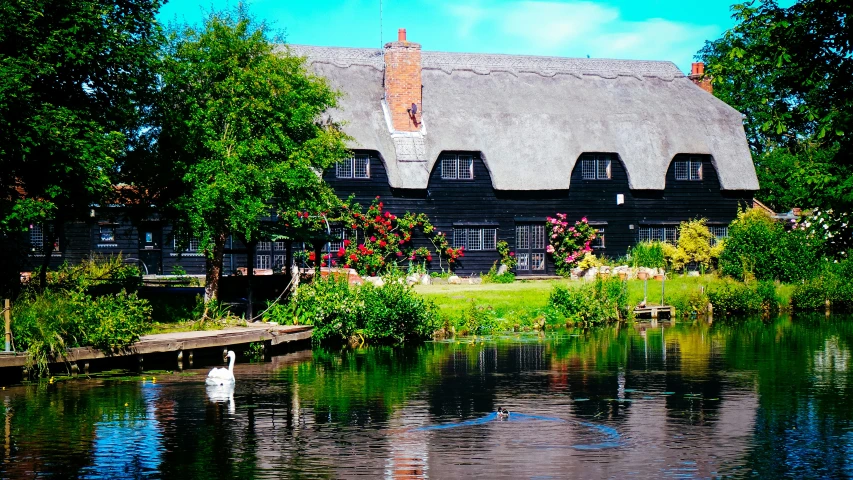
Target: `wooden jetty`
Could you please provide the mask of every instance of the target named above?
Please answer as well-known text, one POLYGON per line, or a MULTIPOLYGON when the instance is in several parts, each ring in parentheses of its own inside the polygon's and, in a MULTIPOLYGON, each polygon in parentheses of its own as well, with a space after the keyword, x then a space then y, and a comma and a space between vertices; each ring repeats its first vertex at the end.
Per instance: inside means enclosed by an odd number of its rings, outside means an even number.
POLYGON ((634 314, 636 318, 650 318, 654 319, 663 318, 675 318, 675 307, 668 305, 647 305, 642 307, 639 306, 634 309, 634 314))
MULTIPOLYGON (((141 355, 174 352, 180 362, 185 351, 192 357, 192 350, 216 347, 224 347, 255 342, 262 342, 271 346, 311 339, 313 327, 304 325, 273 325, 261 323, 240 327, 227 328, 220 330, 198 331, 143 335, 138 342, 119 352, 106 352, 90 347, 70 348, 65 356, 53 359, 53 363, 73 363, 98 359, 137 356, 141 359, 141 355)), ((24 352, 16 354, 0 352, 0 368, 13 367, 25 367, 28 362, 28 355, 24 352)))

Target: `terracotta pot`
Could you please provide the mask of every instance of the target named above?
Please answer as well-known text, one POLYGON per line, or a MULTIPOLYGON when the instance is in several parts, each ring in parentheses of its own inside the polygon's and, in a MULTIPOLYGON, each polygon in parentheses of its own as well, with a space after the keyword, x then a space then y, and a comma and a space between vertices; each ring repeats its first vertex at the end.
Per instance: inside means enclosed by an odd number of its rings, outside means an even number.
POLYGON ((654 277, 654 279, 658 281, 662 281, 664 279, 664 275, 662 274, 656 274, 654 277))
POLYGON ((618 275, 620 280, 625 280, 627 276, 627 273, 625 272, 619 272, 618 275))
POLYGON ((637 278, 641 280, 645 280, 648 279, 648 272, 643 271, 639 271, 637 275, 637 278))

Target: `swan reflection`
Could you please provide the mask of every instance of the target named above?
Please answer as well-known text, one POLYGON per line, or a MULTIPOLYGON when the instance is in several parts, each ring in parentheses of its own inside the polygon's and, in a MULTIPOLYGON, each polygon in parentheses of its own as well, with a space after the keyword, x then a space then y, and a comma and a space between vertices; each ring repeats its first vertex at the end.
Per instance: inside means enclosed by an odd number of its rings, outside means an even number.
POLYGON ((206 388, 207 398, 213 403, 227 403, 229 414, 234 414, 236 410, 234 399, 234 384, 216 385, 207 385, 206 388))

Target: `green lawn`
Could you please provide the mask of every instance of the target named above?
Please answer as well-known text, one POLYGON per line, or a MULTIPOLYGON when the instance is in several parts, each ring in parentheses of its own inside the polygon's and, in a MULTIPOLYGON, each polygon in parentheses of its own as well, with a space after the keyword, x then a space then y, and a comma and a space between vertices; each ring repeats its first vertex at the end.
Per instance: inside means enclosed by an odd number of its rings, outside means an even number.
MULTIPOLYGON (((472 302, 478 306, 490 306, 501 319, 516 316, 535 318, 547 304, 549 295, 555 285, 563 285, 572 288, 582 285, 582 281, 556 280, 542 280, 540 281, 518 281, 508 284, 452 285, 417 285, 415 291, 434 301, 439 308, 442 315, 451 318, 470 308, 472 302)), ((664 283, 654 280, 647 280, 647 300, 649 304, 660 304, 662 292, 665 304, 680 305, 680 301, 712 285, 719 284, 727 281, 713 275, 694 277, 676 275, 671 279, 667 279, 664 283)), ((644 296, 644 281, 630 279, 627 283, 629 295, 629 304, 633 306, 641 302, 644 296)), ((777 292, 783 306, 789 306, 793 285, 777 285, 777 292)))

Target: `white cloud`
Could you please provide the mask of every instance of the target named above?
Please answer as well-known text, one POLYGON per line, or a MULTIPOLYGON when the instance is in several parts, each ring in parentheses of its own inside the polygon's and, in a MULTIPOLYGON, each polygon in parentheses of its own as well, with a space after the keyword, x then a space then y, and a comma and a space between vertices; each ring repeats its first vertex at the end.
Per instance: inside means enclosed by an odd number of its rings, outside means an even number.
POLYGON ((447 12, 457 21, 460 43, 467 44, 471 39, 482 38, 489 43, 476 50, 498 53, 524 53, 535 54, 659 60, 668 60, 688 65, 693 55, 703 45, 705 38, 714 38, 719 29, 712 25, 699 25, 653 17, 640 21, 629 21, 622 18, 619 9, 605 4, 582 1, 561 2, 553 1, 525 1, 491 2, 485 6, 475 0, 468 3, 460 3, 447 7, 447 12))

